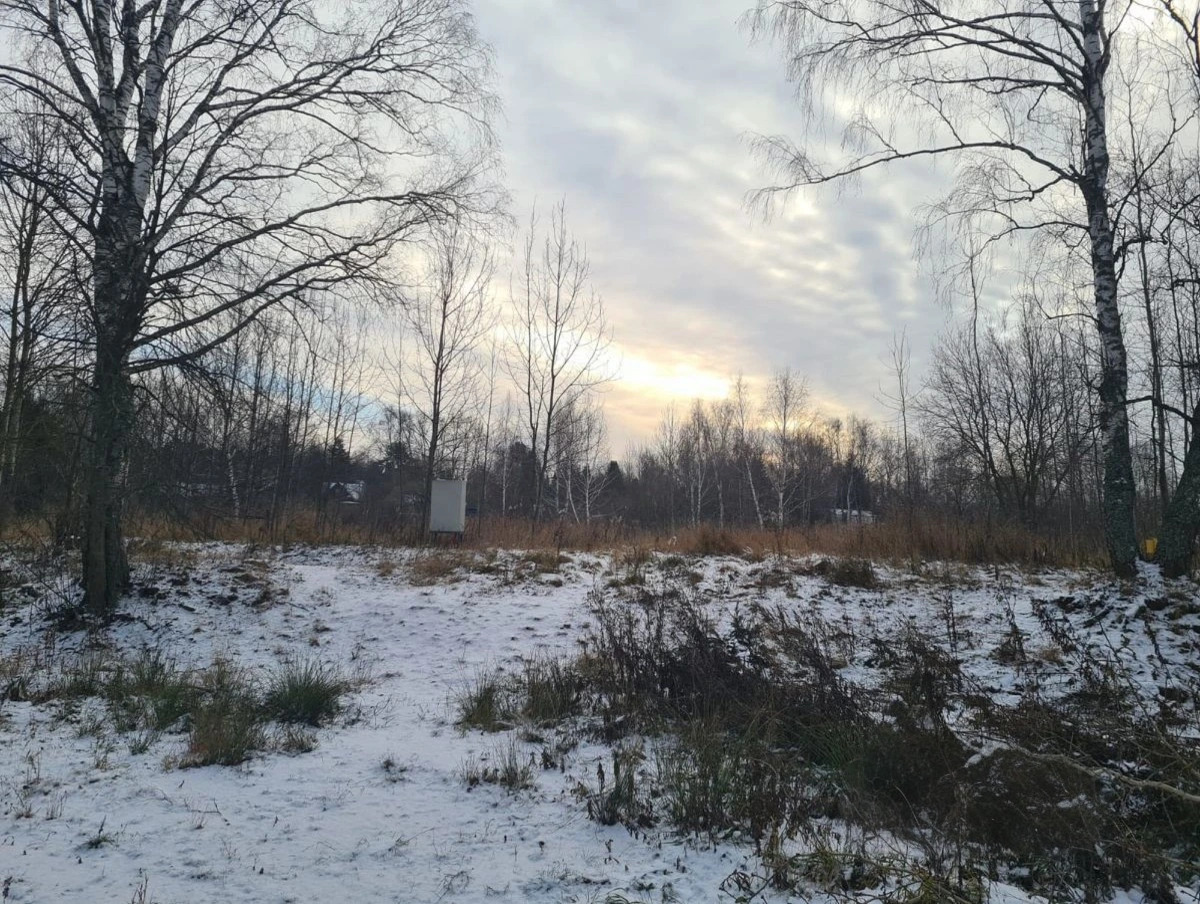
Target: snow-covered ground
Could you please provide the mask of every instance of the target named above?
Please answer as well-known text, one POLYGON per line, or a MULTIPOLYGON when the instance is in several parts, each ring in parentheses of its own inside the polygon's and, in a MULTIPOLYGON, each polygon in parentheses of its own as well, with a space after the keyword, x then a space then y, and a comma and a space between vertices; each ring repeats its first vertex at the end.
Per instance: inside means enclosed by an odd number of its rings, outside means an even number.
MULTIPOLYGON (((568 755, 566 772, 536 770, 536 788, 513 794, 490 784, 469 789, 460 774, 465 760, 489 756, 506 738, 456 730, 453 697, 483 669, 518 667, 522 656, 575 649, 589 616, 587 594, 626 572, 605 556, 575 554, 553 575, 518 569, 519 553, 502 553, 493 568, 418 587, 407 568, 412 552, 321 548, 274 551, 209 544, 168 549, 161 565, 139 567, 139 588, 101 639, 79 632, 53 633, 34 598, 0 609, 0 653, 54 645, 59 654, 100 641, 127 652, 150 646, 167 651, 184 665, 204 667, 219 655, 264 672, 288 657, 311 656, 369 676, 340 720, 317 731, 318 747, 308 754, 265 753, 238 767, 169 768, 185 738, 166 733, 142 753, 131 753, 129 740, 114 732, 86 735, 49 705, 0 702, 0 882, 10 902, 476 902, 601 902, 618 894, 635 901, 719 902, 723 879, 753 858, 746 846, 701 844, 675 837, 665 827, 640 836, 590 821, 572 789, 594 775, 605 748, 585 744, 568 755)), ((1200 666, 1200 604, 1192 584, 1165 586, 1151 569, 1137 584, 1123 587, 1094 575, 958 569, 953 581, 885 571, 879 590, 843 588, 789 565, 716 558, 677 563, 710 606, 726 609, 753 599, 814 612, 838 631, 848 678, 870 681, 870 648, 855 639, 914 628, 943 639, 953 624, 967 672, 1000 698, 1031 677, 1004 665, 996 655, 1014 618, 1034 655, 1056 623, 1094 648, 1096 656, 1124 661, 1148 700, 1191 694, 1200 666)), ((1047 655, 1040 681, 1071 681, 1047 655)), ((992 901, 1028 901, 1014 888, 994 886, 992 901)), ((665 580, 653 567, 648 581, 665 580)))

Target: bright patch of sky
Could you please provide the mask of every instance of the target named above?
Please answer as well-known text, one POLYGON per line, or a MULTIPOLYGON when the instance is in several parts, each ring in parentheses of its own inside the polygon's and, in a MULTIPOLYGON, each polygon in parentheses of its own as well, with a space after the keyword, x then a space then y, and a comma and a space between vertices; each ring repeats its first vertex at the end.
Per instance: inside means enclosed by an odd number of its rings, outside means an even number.
POLYGON ((505 115, 498 124, 514 214, 523 221, 535 200, 544 211, 561 196, 567 199, 569 226, 588 247, 596 287, 604 298, 622 371, 605 396, 614 454, 621 456, 629 443, 648 439, 660 412, 672 401, 720 397, 732 375, 743 371, 753 385, 783 366, 807 375, 815 399, 838 415, 850 410, 886 417, 876 397, 889 372, 883 363, 892 334, 906 328, 917 366, 946 317, 912 252, 918 205, 936 197, 944 187, 926 170, 913 167, 869 174, 853 192, 811 191, 792 199, 783 212, 766 223, 746 209, 746 194, 770 182, 770 175, 747 148, 748 133, 800 135, 806 128, 777 49, 752 42, 738 23, 750 0, 474 0, 480 32, 494 48, 505 115))

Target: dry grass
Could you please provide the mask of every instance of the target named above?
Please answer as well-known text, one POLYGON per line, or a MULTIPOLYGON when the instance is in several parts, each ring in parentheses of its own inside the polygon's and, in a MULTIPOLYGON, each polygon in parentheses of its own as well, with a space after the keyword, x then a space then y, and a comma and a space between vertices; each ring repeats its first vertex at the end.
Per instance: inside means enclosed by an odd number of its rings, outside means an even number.
POLYGON ((186 569, 194 568, 198 563, 199 557, 194 549, 190 549, 161 539, 147 539, 139 536, 128 544, 128 553, 131 564, 143 565, 155 570, 186 569))
POLYGON ((30 542, 40 543, 52 536, 53 526, 50 519, 32 516, 9 516, 0 526, 0 542, 10 544, 23 545, 30 542))
POLYGON ((550 574, 557 573, 563 564, 567 563, 569 559, 554 550, 542 549, 535 549, 525 553, 518 564, 530 570, 536 574, 550 574))
POLYGON ((675 548, 678 552, 706 557, 725 555, 754 554, 754 547, 741 542, 735 534, 726 529, 719 529, 709 525, 701 525, 683 532, 682 542, 679 537, 675 538, 675 548))
POLYGON ((409 579, 414 586, 427 586, 440 583, 450 583, 462 579, 465 570, 472 564, 474 557, 472 553, 460 550, 430 550, 414 557, 407 567, 409 579))
POLYGON ((1017 526, 987 525, 943 519, 922 519, 911 525, 901 520, 870 525, 827 524, 777 531, 743 527, 716 528, 710 525, 668 530, 648 531, 613 524, 541 525, 532 529, 528 522, 497 519, 486 521, 466 537, 467 546, 511 548, 555 548, 585 551, 618 550, 634 554, 655 551, 691 555, 737 555, 756 561, 773 554, 810 555, 897 562, 941 560, 979 564, 1008 563, 1035 566, 1087 567, 1104 565, 1105 557, 1101 537, 1083 533, 1060 536, 1042 535, 1017 526))
MULTIPOLYGON (((749 527, 684 526, 676 529, 645 529, 610 521, 583 523, 560 521, 533 523, 526 519, 494 518, 470 521, 462 548, 477 550, 500 549, 605 552, 632 548, 689 555, 738 555, 756 561, 773 554, 814 555, 896 562, 943 561, 982 564, 1007 563, 1031 566, 1088 567, 1105 565, 1102 537, 1096 531, 1035 532, 1016 525, 991 524, 933 516, 864 525, 822 524, 779 531, 749 527)), ((282 515, 274 526, 263 519, 207 517, 187 521, 135 513, 129 519, 127 535, 137 538, 141 548, 134 554, 152 564, 173 564, 160 559, 177 553, 162 551, 163 542, 207 540, 276 545, 298 544, 397 547, 419 545, 423 540, 408 528, 392 528, 372 523, 363 509, 334 509, 323 514, 314 508, 297 508, 282 515)), ((47 519, 29 518, 10 522, 0 534, 0 541, 17 544, 44 543, 50 534, 47 519)))

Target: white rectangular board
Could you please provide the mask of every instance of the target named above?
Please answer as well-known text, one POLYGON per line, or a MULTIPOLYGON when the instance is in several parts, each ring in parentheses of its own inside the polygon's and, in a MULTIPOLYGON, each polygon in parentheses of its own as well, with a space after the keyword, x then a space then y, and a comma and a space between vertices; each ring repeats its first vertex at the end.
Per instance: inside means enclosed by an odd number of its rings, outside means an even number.
POLYGON ((429 530, 434 533, 461 533, 465 532, 466 508, 466 481, 462 479, 433 480, 430 503, 430 517, 429 530))

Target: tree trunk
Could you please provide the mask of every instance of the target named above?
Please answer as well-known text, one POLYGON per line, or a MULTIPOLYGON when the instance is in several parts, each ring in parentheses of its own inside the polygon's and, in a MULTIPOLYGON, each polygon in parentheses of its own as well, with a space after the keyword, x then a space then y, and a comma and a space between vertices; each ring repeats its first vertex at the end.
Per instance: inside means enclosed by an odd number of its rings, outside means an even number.
MULTIPOLYGON (((1158 550, 1158 559, 1161 563, 1164 576, 1177 577, 1189 574, 1197 536, 1200 532, 1200 445, 1193 430, 1193 439, 1185 456, 1181 478, 1163 516, 1163 527, 1158 550)), ((1200 404, 1193 413, 1192 420, 1195 424, 1200 416, 1200 404)))
POLYGON ((1080 15, 1084 48, 1087 59, 1086 78, 1084 176, 1081 186, 1087 210, 1095 300, 1096 322, 1100 345, 1101 375, 1099 390, 1101 434, 1104 453, 1103 510, 1106 543, 1113 571, 1124 578, 1136 574, 1137 545, 1134 518, 1135 489, 1126 405, 1128 380, 1127 361, 1118 302, 1113 233, 1108 204, 1108 183, 1109 157, 1106 132, 1104 79, 1107 62, 1103 49, 1101 18, 1093 0, 1080 0, 1080 15))
POLYGON ((440 411, 435 410, 431 425, 431 436, 426 463, 424 481, 424 499, 422 505, 422 525, 425 536, 428 537, 432 528, 431 518, 432 514, 432 489, 436 473, 436 459, 440 437, 440 411))
POLYGON ((1163 383, 1158 331, 1153 305, 1153 296, 1150 284, 1150 270, 1147 251, 1148 231, 1144 218, 1143 180, 1139 178, 1136 187, 1136 210, 1138 234, 1142 239, 1138 246, 1138 259, 1143 302, 1149 341, 1152 408, 1151 413, 1151 442, 1155 463, 1156 488, 1159 496, 1160 511, 1164 511, 1169 495, 1169 487, 1167 473, 1166 431, 1165 414, 1162 408, 1163 398, 1163 383))
POLYGON ((552 382, 551 387, 551 400, 547 407, 544 426, 545 430, 541 443, 540 455, 537 448, 536 435, 533 449, 535 457, 534 468, 536 482, 533 515, 532 522, 535 524, 541 520, 545 496, 544 490, 548 468, 548 458, 553 436, 553 431, 555 408, 554 387, 552 382))
POLYGON ((1134 575, 1137 552, 1134 519, 1135 488, 1129 439, 1129 426, 1126 406, 1128 378, 1126 356, 1118 307, 1111 230, 1106 235, 1094 226, 1099 221, 1108 226, 1107 204, 1089 216, 1093 226, 1093 267, 1095 272, 1097 325, 1101 347, 1101 376, 1099 389, 1101 434, 1104 453, 1103 507, 1106 544, 1114 572, 1126 577, 1134 575))
POLYGON ((723 490, 723 483, 719 472, 717 466, 714 466, 714 477, 717 489, 718 505, 718 527, 723 530, 725 526, 725 504, 723 490))
POLYGON ((501 464, 501 517, 505 519, 508 515, 508 493, 509 469, 509 462, 511 445, 506 436, 505 441, 501 464))
POLYGON ((747 456, 745 462, 748 483, 750 489, 754 507, 756 519, 760 530, 764 529, 764 521, 758 495, 755 485, 749 457, 747 456))
POLYGON ((93 269, 96 333, 90 418, 90 448, 84 471, 85 499, 83 516, 82 575, 85 607, 96 613, 111 612, 129 583, 129 570, 121 527, 123 495, 119 486, 133 420, 132 387, 127 370, 128 352, 139 327, 144 259, 138 247, 141 207, 109 198, 97 233, 93 269))
POLYGON ((121 528, 122 494, 119 487, 126 446, 132 424, 132 388, 123 370, 122 355, 112 349, 110 341, 99 348, 94 371, 91 436, 92 442, 86 475, 87 489, 84 516, 83 569, 84 605, 95 613, 101 614, 114 610, 121 593, 128 587, 130 574, 121 528))

